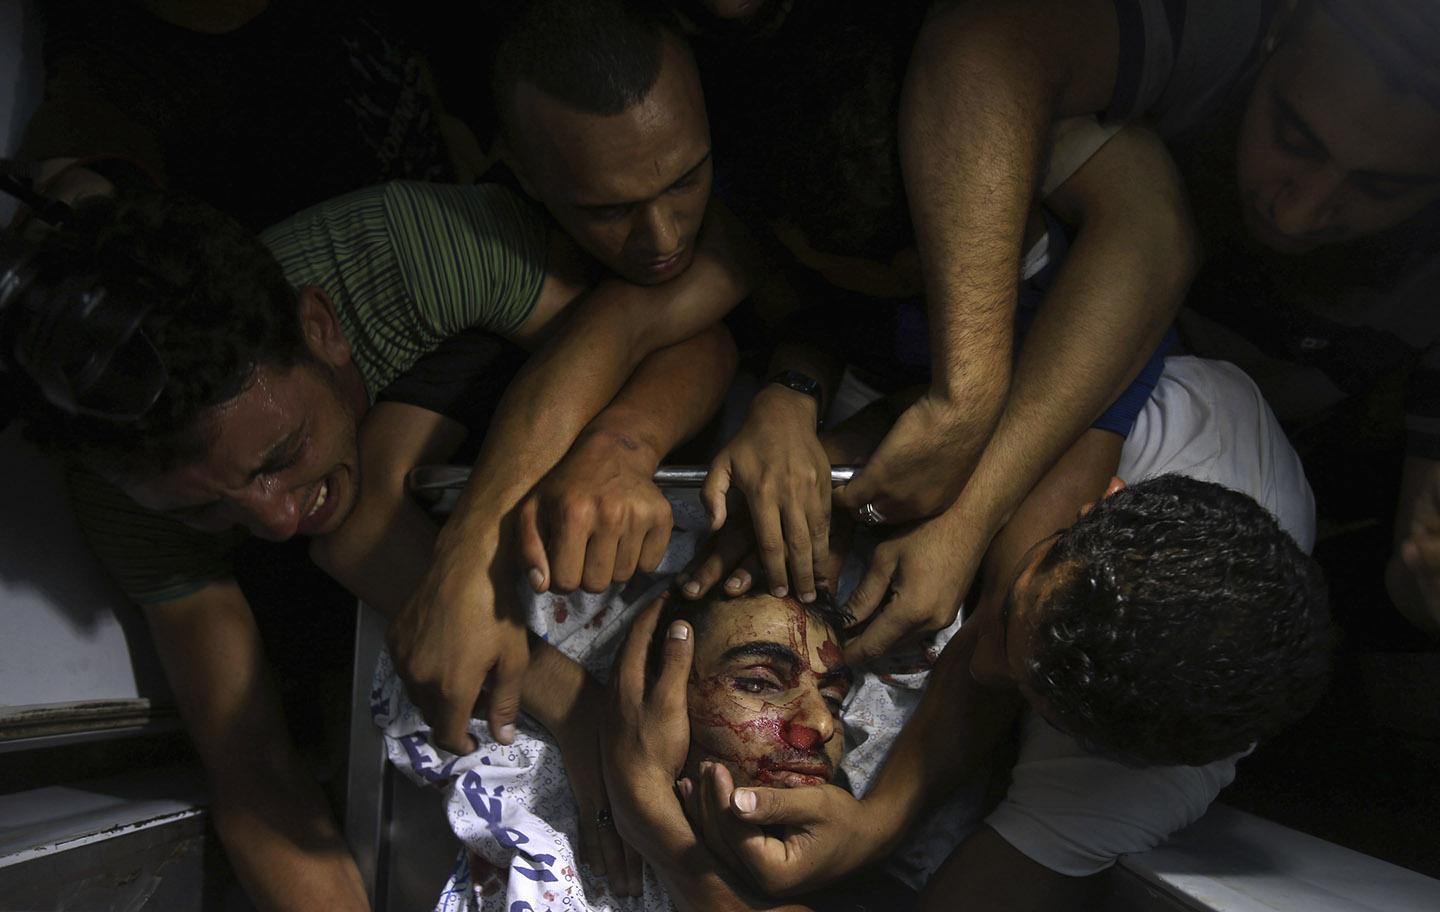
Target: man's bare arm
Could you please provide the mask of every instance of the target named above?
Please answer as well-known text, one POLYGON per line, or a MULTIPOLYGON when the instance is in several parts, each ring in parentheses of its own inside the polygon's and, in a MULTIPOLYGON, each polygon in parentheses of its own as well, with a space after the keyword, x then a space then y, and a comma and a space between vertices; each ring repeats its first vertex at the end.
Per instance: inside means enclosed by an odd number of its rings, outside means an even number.
POLYGON ((1002 415, 974 470, 949 511, 957 515, 958 525, 938 516, 878 547, 869 570, 850 600, 856 617, 868 617, 892 589, 898 593, 877 622, 846 648, 853 661, 879 655, 906 634, 938 629, 950 622, 991 541, 1042 477, 1137 375, 1173 321, 1198 262, 1193 229, 1177 172, 1156 136, 1140 128, 1127 128, 1116 135, 1050 197, 1050 206, 1077 225, 1077 236, 1025 339, 1002 415), (943 547, 952 554, 945 573, 937 576, 928 565, 939 546, 940 526, 956 526, 943 547))
POLYGON ((559 331, 528 361, 503 398, 476 463, 474 473, 439 539, 425 580, 391 624, 388 641, 411 696, 423 712, 441 746, 462 747, 471 710, 487 678, 491 689, 488 720, 503 742, 518 709, 524 666, 523 624, 518 624, 508 587, 516 563, 513 512, 523 497, 559 462, 588 423, 611 400, 638 363, 652 351, 692 336, 716 321, 743 297, 749 286, 732 253, 731 229, 721 213, 712 212, 693 263, 683 276, 651 289, 608 280, 571 309, 559 331))
POLYGON ((203 763, 212 797, 211 814, 234 869, 255 905, 263 910, 369 909, 359 872, 332 819, 321 791, 295 751, 273 688, 250 607, 233 579, 212 583, 192 595, 145 608, 150 631, 182 717, 203 763))
POLYGON ((930 391, 903 415, 858 480, 839 494, 838 503, 850 511, 872 502, 889 520, 899 522, 932 515, 955 501, 1000 415, 1010 383, 1011 327, 1024 229, 1039 186, 1039 170, 1052 121, 1062 115, 1097 112, 1105 105, 1114 82, 1118 39, 1113 10, 1108 0, 965 0, 944 5, 926 22, 917 41, 903 91, 900 118, 901 160, 930 313, 932 380, 930 391))
POLYGON ((1095 908, 1096 877, 1075 877, 1059 874, 1025 856, 990 827, 984 825, 963 841, 931 878, 921 896, 920 909, 936 911, 954 909, 954 897, 962 893, 966 898, 966 909, 978 912, 1008 912, 1019 909, 1037 912, 1073 912, 1095 908))

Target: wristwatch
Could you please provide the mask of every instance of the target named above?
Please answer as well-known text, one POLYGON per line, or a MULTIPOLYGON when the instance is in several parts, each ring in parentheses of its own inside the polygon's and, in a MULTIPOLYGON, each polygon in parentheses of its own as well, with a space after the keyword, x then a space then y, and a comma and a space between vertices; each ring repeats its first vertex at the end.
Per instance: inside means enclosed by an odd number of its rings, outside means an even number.
POLYGON ((824 404, 821 384, 814 378, 802 372, 794 370, 784 370, 769 378, 766 384, 778 384, 795 391, 812 397, 815 401, 817 408, 817 427, 823 422, 824 404))

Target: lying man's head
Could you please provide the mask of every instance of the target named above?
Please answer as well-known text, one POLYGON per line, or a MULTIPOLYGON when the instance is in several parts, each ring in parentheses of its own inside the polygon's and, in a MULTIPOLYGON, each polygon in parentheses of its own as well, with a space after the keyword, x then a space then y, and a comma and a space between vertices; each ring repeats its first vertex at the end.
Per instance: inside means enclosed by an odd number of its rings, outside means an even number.
POLYGON ((1026 555, 1007 594, 976 616, 982 631, 970 669, 983 684, 1018 687, 1032 707, 1057 726, 1097 749, 1140 764, 1202 764, 1235 754, 1309 711, 1326 683, 1331 635, 1326 592, 1318 567, 1254 499, 1218 485, 1171 474, 1120 489, 1093 507, 1071 527, 1040 542, 1026 555))
POLYGON ((688 47, 648 3, 634 0, 531 0, 504 11, 491 79, 505 159, 528 193, 543 204, 566 232, 601 265, 629 281, 644 285, 658 284, 681 274, 690 264, 711 188, 710 133, 697 69, 688 47))
POLYGON ((691 743, 684 774, 697 779, 699 763, 710 760, 727 766, 736 784, 781 787, 822 784, 834 780, 843 751, 843 726, 838 716, 854 678, 842 660, 841 637, 847 618, 823 590, 815 602, 807 604, 766 594, 695 602, 671 601, 657 626, 657 650, 663 647, 663 637, 673 620, 687 620, 695 631, 694 659, 688 690, 691 743))
MULTIPOLYGON (((126 317, 104 321, 110 335, 127 320, 140 321, 124 351, 144 350, 158 366, 158 398, 141 403, 139 416, 67 411, 37 391, 29 411, 31 434, 44 448, 79 460, 124 489, 136 502, 208 532, 240 525, 273 540, 329 531, 340 523, 354 501, 357 486, 356 423, 367 402, 343 331, 329 300, 315 289, 294 290, 271 253, 243 227, 205 204, 178 195, 152 193, 115 201, 97 198, 77 209, 78 223, 46 238, 34 259, 24 305, 34 314, 63 313, 53 332, 80 335, 97 331, 98 311, 126 317), (80 286, 104 289, 90 317, 80 286)), ((21 346, 36 353, 31 362, 45 361, 38 346, 43 319, 11 323, 21 346)), ((25 370, 34 378, 56 366, 27 362, 25 370)), ((80 343, 65 358, 86 352, 80 343)))

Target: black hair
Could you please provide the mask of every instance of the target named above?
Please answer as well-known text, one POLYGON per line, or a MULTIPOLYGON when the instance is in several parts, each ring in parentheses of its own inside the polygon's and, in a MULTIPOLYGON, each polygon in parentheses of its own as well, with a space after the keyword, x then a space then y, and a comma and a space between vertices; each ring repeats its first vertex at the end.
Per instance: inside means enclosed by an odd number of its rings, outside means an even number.
POLYGON ((1139 764, 1203 764, 1236 754, 1308 712, 1326 687, 1332 638, 1326 589, 1318 566, 1255 500, 1221 485, 1170 474, 1132 485, 1106 498, 1059 537, 1045 561, 1057 583, 1035 608, 1028 683, 1047 703, 1054 722, 1093 747, 1139 764))
MULTIPOLYGON (((677 620, 687 621, 698 638, 715 607, 732 602, 773 597, 762 591, 749 593, 743 596, 727 597, 718 589, 714 589, 704 598, 693 601, 672 596, 662 609, 650 647, 648 667, 652 672, 658 667, 670 626, 677 620)), ((843 642, 846 630, 853 621, 853 617, 847 609, 837 604, 829 590, 817 589, 815 601, 809 603, 797 602, 809 617, 823 624, 835 633, 837 642, 843 642)))
POLYGON ((491 94, 502 124, 514 86, 525 81, 574 109, 596 115, 615 115, 642 101, 654 86, 661 71, 664 36, 667 28, 658 6, 648 0, 506 0, 499 5, 490 74, 491 94))
POLYGON ((199 457, 210 441, 199 419, 206 410, 232 399, 247 388, 261 364, 283 368, 311 360, 300 326, 296 294, 277 262, 257 238, 232 219, 199 200, 178 193, 140 192, 113 198, 94 197, 77 206, 71 224, 46 236, 35 258, 39 274, 57 282, 67 276, 91 275, 109 300, 145 314, 140 326, 164 366, 165 380, 157 400, 140 416, 123 420, 73 414, 48 402, 36 389, 23 390, 21 408, 31 439, 46 450, 77 459, 112 477, 131 479, 159 472, 199 457))
POLYGON ((782 38, 783 49, 768 98, 755 99, 756 139, 748 153, 749 174, 768 216, 801 232, 810 247, 826 253, 886 260, 914 243, 898 148, 898 115, 901 89, 916 25, 913 11, 904 5, 881 16, 858 9, 834 10, 823 4, 801 20, 802 10, 795 10, 782 38))

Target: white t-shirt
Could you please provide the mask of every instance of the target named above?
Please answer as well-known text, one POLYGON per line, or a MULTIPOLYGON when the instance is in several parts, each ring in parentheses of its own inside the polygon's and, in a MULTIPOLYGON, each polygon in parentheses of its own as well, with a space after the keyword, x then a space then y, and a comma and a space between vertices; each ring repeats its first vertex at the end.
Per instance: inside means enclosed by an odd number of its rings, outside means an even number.
MULTIPOLYGON (((1107 868, 1118 856, 1148 850, 1200 817, 1221 790, 1234 779, 1237 756, 1199 767, 1173 766, 1134 768, 1092 753, 1033 713, 1027 713, 1021 724, 1021 748, 1007 796, 985 822, 1027 857, 1063 875, 1086 876, 1107 868)), ((1234 364, 1187 357, 1169 358, 1160 381, 1125 444, 1118 473, 1127 483, 1171 472, 1217 483, 1248 494, 1268 509, 1308 553, 1315 538, 1314 500, 1299 460, 1253 382, 1234 364)))

